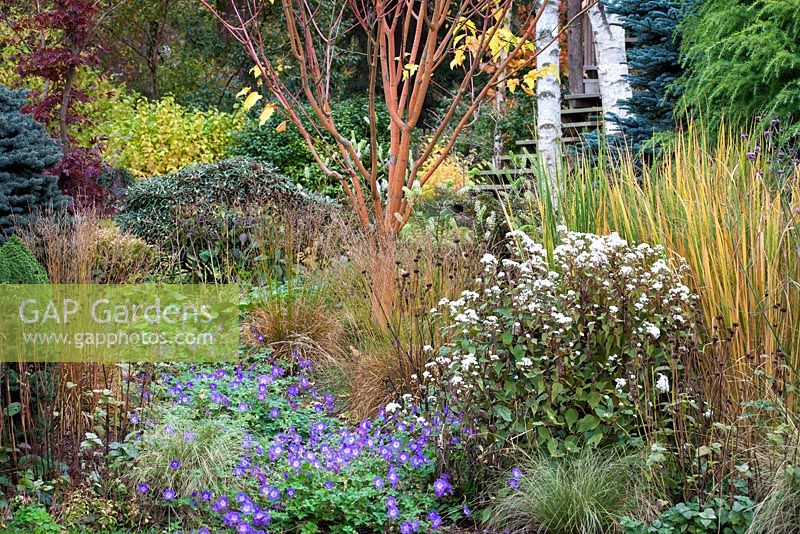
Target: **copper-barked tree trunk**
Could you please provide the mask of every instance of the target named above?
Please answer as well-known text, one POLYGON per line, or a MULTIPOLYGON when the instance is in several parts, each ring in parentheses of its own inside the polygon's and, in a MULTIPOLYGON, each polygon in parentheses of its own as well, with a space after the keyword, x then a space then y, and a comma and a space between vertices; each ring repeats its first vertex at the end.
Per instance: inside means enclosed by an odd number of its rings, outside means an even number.
POLYGON ((269 105, 281 107, 304 138, 317 164, 325 173, 339 180, 362 225, 375 236, 375 255, 372 272, 373 312, 378 320, 384 322, 394 294, 395 240, 410 216, 415 196, 412 190, 424 186, 452 149, 456 138, 501 83, 535 67, 536 56, 559 36, 533 50, 536 24, 547 4, 558 0, 544 0, 540 8, 514 12, 513 40, 502 31, 513 0, 331 0, 325 3, 325 23, 319 15, 323 4, 309 0, 229 0, 230 9, 218 10, 214 0, 200 0, 243 47, 255 65, 269 105), (337 44, 354 32, 361 34, 369 75, 370 130, 367 153, 360 153, 339 128, 331 113, 333 61, 337 44), (274 62, 267 50, 260 23, 266 10, 280 9, 293 62, 290 71, 274 62), (422 144, 413 147, 419 156, 412 158, 412 144, 416 139, 426 97, 433 87, 448 94, 450 101, 438 126, 426 134, 422 144), (378 100, 383 102, 390 117, 388 158, 385 162, 379 156, 375 118, 378 100), (435 74, 442 69, 458 70, 457 81, 446 88, 435 74), (287 71, 294 76, 292 87, 301 87, 296 92, 287 86, 287 71))

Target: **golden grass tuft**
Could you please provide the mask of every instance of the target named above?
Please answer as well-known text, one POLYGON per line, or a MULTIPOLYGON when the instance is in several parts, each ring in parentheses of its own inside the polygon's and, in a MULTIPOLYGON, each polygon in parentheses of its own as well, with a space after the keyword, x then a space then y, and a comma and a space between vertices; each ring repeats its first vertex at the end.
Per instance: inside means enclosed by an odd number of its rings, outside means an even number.
POLYGON ((45 268, 53 284, 73 284, 106 283, 117 284, 138 282, 149 274, 158 261, 158 251, 137 237, 121 232, 119 227, 92 211, 86 211, 73 215, 51 212, 43 214, 18 232, 20 237, 33 252, 45 268))
POLYGON ((419 395, 419 384, 413 375, 421 377, 431 353, 426 347, 440 347, 443 342, 441 317, 433 316, 430 312, 442 298, 457 299, 464 289, 471 288, 482 267, 480 262, 485 246, 468 231, 450 229, 440 235, 425 228, 417 235, 404 235, 396 244, 394 265, 380 272, 373 268, 375 249, 367 238, 354 235, 339 261, 332 261, 324 272, 317 273, 314 282, 324 290, 331 313, 340 318, 346 333, 344 346, 348 349, 342 360, 343 380, 349 384, 348 407, 351 416, 357 419, 374 415, 380 407, 406 394, 419 395), (383 320, 376 319, 370 296, 376 284, 390 291, 383 320), (388 279, 375 280, 378 275, 388 279))
POLYGON ((338 364, 342 359, 342 343, 344 332, 341 324, 320 299, 303 292, 298 295, 284 296, 274 296, 261 301, 247 315, 244 326, 244 337, 252 345, 270 347, 276 356, 289 359, 295 351, 317 363, 330 364, 338 364))
MULTIPOLYGON (((616 160, 603 156, 598 166, 581 161, 559 183, 557 214, 544 188, 528 197, 529 219, 541 221, 541 242, 552 245, 557 223, 562 222, 572 230, 605 234, 616 231, 629 240, 663 245, 670 255, 684 257, 690 266, 689 287, 699 294, 707 334, 706 355, 713 361, 715 352, 723 349, 730 386, 735 390, 757 367, 774 376, 785 363, 796 369, 800 362, 800 240, 797 224, 800 196, 797 185, 798 170, 783 176, 773 170, 768 138, 722 131, 714 142, 698 125, 690 124, 656 163, 639 171, 629 153, 616 160), (756 144, 765 148, 755 160, 746 157, 756 144)), ((510 223, 519 222, 513 210, 509 210, 510 223)))

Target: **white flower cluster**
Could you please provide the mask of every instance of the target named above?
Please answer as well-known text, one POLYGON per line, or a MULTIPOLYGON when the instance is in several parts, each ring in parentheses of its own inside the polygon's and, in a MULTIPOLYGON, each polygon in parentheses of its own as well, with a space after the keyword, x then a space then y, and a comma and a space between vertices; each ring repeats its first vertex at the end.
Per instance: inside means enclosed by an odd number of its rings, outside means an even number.
MULTIPOLYGON (((454 334, 478 348, 465 354, 458 345, 432 361, 426 378, 437 377, 444 388, 446 384, 462 395, 497 372, 499 360, 513 379, 520 380, 537 368, 551 366, 560 372, 573 362, 590 361, 605 373, 612 391, 639 391, 641 377, 652 376, 642 366, 651 369, 665 360, 692 335, 690 316, 695 298, 682 281, 686 268, 684 263, 668 261, 661 247, 645 244, 631 245, 615 233, 605 236, 572 232, 560 227, 560 239, 549 261, 546 249, 522 231, 509 233, 513 246, 509 257, 501 260, 487 253, 481 260, 485 270, 479 291, 465 291, 457 300, 440 302, 440 306, 452 319, 454 334)), ((663 393, 670 391, 667 375, 659 374, 656 390, 663 393)))

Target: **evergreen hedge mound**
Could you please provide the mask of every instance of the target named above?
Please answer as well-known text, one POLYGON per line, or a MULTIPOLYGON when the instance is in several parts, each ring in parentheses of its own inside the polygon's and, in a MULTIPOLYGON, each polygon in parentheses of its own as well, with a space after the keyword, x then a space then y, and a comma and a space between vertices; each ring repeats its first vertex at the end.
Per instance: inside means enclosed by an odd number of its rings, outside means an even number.
POLYGON ((13 284, 45 284, 49 283, 48 275, 22 240, 15 236, 0 247, 0 283, 13 284))
POLYGON ((124 207, 117 220, 121 228, 153 244, 163 245, 174 236, 187 217, 198 220, 222 217, 232 212, 249 213, 255 209, 275 205, 285 206, 295 204, 299 205, 314 201, 314 197, 302 191, 272 166, 242 157, 236 157, 215 163, 192 165, 171 174, 142 180, 128 189, 124 207))
MULTIPOLYGON (((0 283, 3 283, 10 278, 10 271, 5 258, 1 253, 0 256, 0 283)), ((0 247, 0 250, 2 250, 2 247, 0 247)))

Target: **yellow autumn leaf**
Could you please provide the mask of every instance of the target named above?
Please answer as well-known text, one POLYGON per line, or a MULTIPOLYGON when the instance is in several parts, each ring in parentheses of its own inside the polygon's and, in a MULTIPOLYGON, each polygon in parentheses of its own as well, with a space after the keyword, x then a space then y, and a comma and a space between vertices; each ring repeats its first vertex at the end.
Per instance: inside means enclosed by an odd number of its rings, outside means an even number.
POLYGON ((417 71, 419 67, 418 65, 412 63, 408 63, 404 66, 403 71, 403 79, 407 79, 414 75, 417 71))
POLYGON ((248 71, 253 74, 254 78, 258 79, 259 77, 264 75, 264 71, 257 65, 255 65, 248 71))
POLYGON ((246 111, 250 110, 262 97, 262 95, 256 92, 253 92, 248 95, 243 104, 243 109, 246 111))
POLYGON ((250 91, 251 90, 249 86, 247 87, 245 87, 235 95, 237 99, 247 95, 250 91))
POLYGON ((467 18, 461 17, 457 24, 457 30, 466 32, 474 36, 476 35, 477 31, 475 23, 467 18))
POLYGON ((283 120, 275 129, 276 132, 281 133, 285 132, 287 129, 287 120, 283 120))
POLYGON ((497 9, 494 14, 494 19, 495 17, 496 22, 500 23, 503 20, 504 16, 504 10, 502 9, 497 9))
POLYGON ((457 66, 462 66, 466 57, 463 49, 456 49, 454 52, 454 56, 450 63, 451 70, 457 66))
POLYGON ((506 85, 509 91, 513 94, 516 90, 520 82, 518 78, 508 78, 510 79, 506 80, 506 85))
POLYGON ((534 69, 527 72, 523 78, 523 84, 532 90, 535 88, 536 81, 540 78, 545 76, 552 75, 558 76, 558 66, 553 64, 549 64, 540 70, 534 69))
POLYGON ((508 28, 499 28, 492 37, 489 43, 489 47, 493 57, 496 59, 504 52, 509 50, 518 42, 519 38, 514 35, 508 28))
POLYGON ((523 82, 530 90, 535 88, 536 81, 540 76, 539 71, 535 70, 529 70, 523 78, 523 82))
POLYGON ((273 103, 269 103, 264 106, 261 112, 259 118, 259 126, 263 126, 275 112, 277 106, 273 103))

